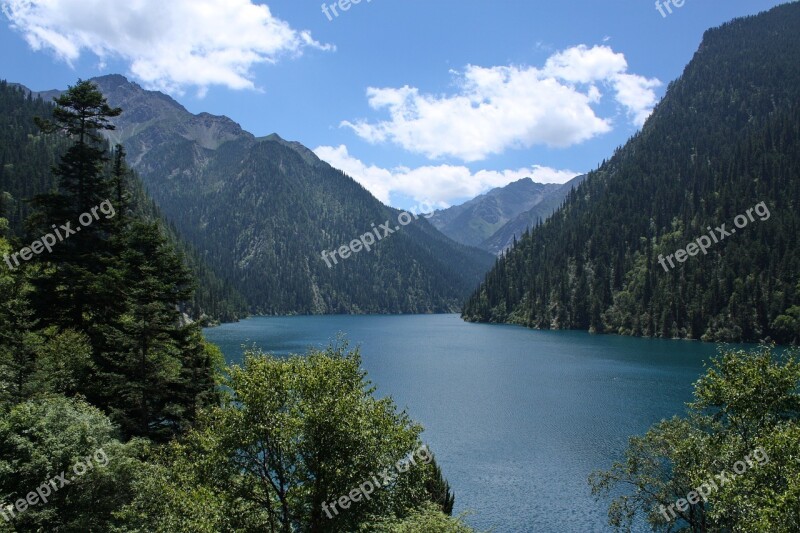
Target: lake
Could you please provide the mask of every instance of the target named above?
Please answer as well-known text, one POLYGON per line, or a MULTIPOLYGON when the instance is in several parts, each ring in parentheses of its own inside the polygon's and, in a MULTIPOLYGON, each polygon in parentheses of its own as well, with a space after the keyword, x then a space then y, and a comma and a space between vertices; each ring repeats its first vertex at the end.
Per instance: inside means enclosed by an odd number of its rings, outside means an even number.
POLYGON ((692 384, 704 371, 703 363, 716 353, 716 345, 698 342, 644 339, 573 332, 538 331, 512 326, 464 323, 457 315, 415 315, 411 316, 347 316, 259 317, 204 330, 207 338, 222 348, 229 363, 242 360, 242 345, 255 345, 273 354, 305 353, 309 346, 324 347, 342 331, 351 343, 361 347, 364 367, 381 396, 389 395, 426 429, 422 438, 430 445, 456 495, 456 513, 470 511, 467 522, 480 530, 492 528, 496 532, 577 532, 611 531, 606 522, 607 502, 594 501, 586 479, 593 470, 607 468, 623 454, 629 436, 642 433, 655 422, 685 412, 685 403, 691 399, 692 384))

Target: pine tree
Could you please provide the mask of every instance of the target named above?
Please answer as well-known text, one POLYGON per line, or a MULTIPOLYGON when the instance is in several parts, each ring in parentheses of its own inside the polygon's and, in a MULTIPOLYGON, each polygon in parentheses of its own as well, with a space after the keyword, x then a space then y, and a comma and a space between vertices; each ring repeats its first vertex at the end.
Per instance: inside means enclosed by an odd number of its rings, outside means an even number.
POLYGON ((100 363, 104 391, 97 391, 102 403, 108 405, 113 417, 127 436, 145 436, 155 440, 163 441, 190 425, 198 408, 213 397, 214 386, 213 361, 207 356, 198 327, 192 324, 185 324, 179 306, 191 297, 193 286, 191 275, 164 236, 156 223, 134 221, 125 229, 121 255, 118 262, 108 269, 101 284, 108 280, 123 288, 124 308, 122 313, 102 329, 105 344, 100 363))
POLYGON ((58 191, 34 198, 38 209, 30 226, 40 233, 72 221, 76 233, 53 246, 52 252, 41 256, 34 280, 38 315, 43 317, 42 324, 88 336, 96 378, 85 393, 90 402, 106 410, 120 426, 125 437, 144 436, 162 442, 190 425, 198 409, 215 398, 214 362, 204 344, 197 325, 185 324, 180 308, 193 295, 194 279, 157 223, 145 221, 140 212, 132 209, 132 190, 123 146, 116 145, 112 161, 103 144, 101 132, 115 127, 108 121, 122 112, 110 107, 94 84, 81 81, 56 100, 52 121, 37 120, 43 132, 66 134, 73 142, 54 171, 58 181, 58 191))
POLYGON ((98 206, 107 201, 113 191, 104 167, 108 159, 100 132, 115 129, 109 120, 121 114, 121 109, 110 107, 101 93, 90 81, 80 81, 57 99, 52 120, 36 119, 37 124, 44 133, 65 135, 74 141, 54 170, 58 183, 58 191, 35 197, 34 204, 38 210, 32 219, 32 232, 35 239, 48 233, 64 238, 52 247, 52 251, 39 257, 44 264, 41 274, 33 281, 37 288, 39 314, 54 324, 84 330, 99 310, 95 296, 88 289, 92 278, 101 272, 111 251, 109 245, 110 217, 97 215, 98 206), (79 217, 88 213, 92 221, 84 226, 79 217))

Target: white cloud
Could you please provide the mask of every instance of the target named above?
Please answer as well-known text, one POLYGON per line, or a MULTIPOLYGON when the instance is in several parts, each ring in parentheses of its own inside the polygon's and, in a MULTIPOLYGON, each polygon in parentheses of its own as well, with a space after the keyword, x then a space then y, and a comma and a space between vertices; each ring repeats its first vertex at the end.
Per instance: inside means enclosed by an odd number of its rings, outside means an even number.
POLYGON ((624 56, 607 46, 588 47, 581 45, 553 54, 542 68, 513 66, 484 67, 468 65, 463 73, 457 73, 458 91, 449 95, 424 94, 416 87, 386 88, 368 87, 367 95, 370 108, 388 111, 390 118, 376 123, 363 120, 342 122, 342 126, 351 128, 357 135, 371 143, 392 142, 408 150, 431 158, 452 157, 469 162, 478 161, 511 148, 527 148, 537 145, 566 148, 612 130, 612 119, 600 117, 593 107, 603 99, 599 86, 614 90, 616 102, 623 107, 635 125, 641 126, 656 102, 655 88, 661 85, 660 80, 627 73, 628 66, 624 56))
POLYGON ((492 188, 501 187, 528 176, 538 183, 564 183, 581 173, 565 170, 558 170, 537 165, 527 168, 500 171, 484 170, 473 172, 465 166, 441 165, 414 168, 400 167, 388 169, 366 164, 349 154, 346 145, 334 146, 321 146, 313 150, 318 157, 351 176, 385 204, 391 204, 392 194, 399 194, 413 198, 417 202, 437 207, 446 207, 456 200, 473 197, 485 192, 492 188))
POLYGON ((581 83, 589 83, 597 81, 612 79, 616 74, 627 71, 627 63, 623 54, 614 52, 609 46, 596 46, 590 49, 583 45, 579 45, 554 54, 546 62, 542 74, 549 78, 557 78, 566 82, 581 83))
POLYGON ((614 86, 617 93, 617 99, 621 104, 627 108, 629 115, 637 126, 642 126, 650 114, 657 101, 657 98, 653 89, 661 85, 660 81, 643 77, 638 75, 628 74, 618 74, 614 81, 614 86))
POLYGON ((268 6, 255 4, 250 0, 128 0, 120 2, 105 0, 0 0, 3 12, 34 50, 50 49, 61 59, 71 64, 87 49, 99 57, 101 65, 108 58, 117 57, 129 62, 131 73, 149 87, 170 92, 180 91, 187 86, 196 86, 201 94, 210 85, 222 85, 234 89, 255 89, 251 68, 258 63, 273 63, 285 55, 299 55, 305 47, 330 48, 313 40, 308 32, 298 31, 273 15, 268 6))

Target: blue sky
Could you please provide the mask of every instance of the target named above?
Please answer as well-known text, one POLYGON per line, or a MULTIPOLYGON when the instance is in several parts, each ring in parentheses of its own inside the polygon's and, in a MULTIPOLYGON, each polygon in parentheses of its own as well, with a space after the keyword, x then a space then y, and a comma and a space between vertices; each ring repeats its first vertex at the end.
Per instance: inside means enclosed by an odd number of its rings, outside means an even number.
POLYGON ((0 77, 39 90, 65 87, 78 79, 119 72, 145 87, 166 91, 191 111, 227 115, 258 136, 276 132, 288 139, 302 142, 334 165, 345 170, 386 203, 403 208, 449 205, 528 175, 541 182, 562 182, 594 167, 637 131, 650 109, 693 56, 705 30, 738 16, 754 14, 783 2, 768 0, 684 0, 683 5, 659 11, 651 0, 538 2, 527 0, 364 0, 329 18, 323 13, 321 0, 130 0, 122 4, 100 0, 0 0, 0 77))

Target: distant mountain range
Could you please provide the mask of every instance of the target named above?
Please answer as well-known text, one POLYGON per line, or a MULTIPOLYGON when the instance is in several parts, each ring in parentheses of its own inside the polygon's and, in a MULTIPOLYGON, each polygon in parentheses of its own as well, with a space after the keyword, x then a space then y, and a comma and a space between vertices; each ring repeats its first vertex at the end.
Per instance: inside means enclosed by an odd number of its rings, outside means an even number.
POLYGON ((642 130, 568 195, 563 208, 501 258, 462 311, 467 320, 516 323, 536 328, 576 329, 665 338, 688 338, 712 341, 754 341, 770 339, 786 343, 800 339, 800 82, 800 3, 793 2, 755 16, 738 19, 707 31, 694 57, 679 79, 673 82, 642 130))
MULTIPOLYGON (((354 180, 324 162, 300 143, 285 141, 275 134, 258 139, 227 117, 202 113, 195 116, 166 94, 146 90, 117 74, 93 79, 112 106, 123 108, 123 114, 115 120, 116 130, 109 132, 109 141, 125 145, 129 162, 140 176, 149 194, 182 238, 195 248, 214 273, 244 296, 253 314, 398 313, 452 312, 458 310, 495 259, 489 253, 451 241, 422 218, 398 230, 368 252, 363 250, 329 269, 321 252, 338 249, 388 220, 394 228, 400 211, 384 206, 354 180)), ((59 92, 49 91, 41 95, 51 98, 59 92)))
POLYGON ((542 184, 534 182, 531 178, 524 178, 501 188, 496 188, 463 204, 435 212, 428 220, 443 233, 452 239, 463 244, 480 248, 498 256, 506 250, 530 228, 545 220, 559 207, 571 190, 583 181, 584 175, 575 178, 564 184, 542 184))

